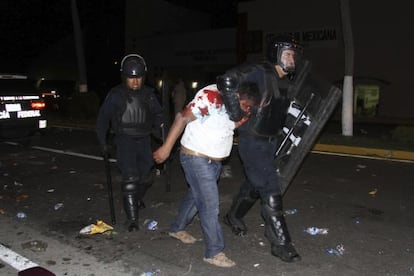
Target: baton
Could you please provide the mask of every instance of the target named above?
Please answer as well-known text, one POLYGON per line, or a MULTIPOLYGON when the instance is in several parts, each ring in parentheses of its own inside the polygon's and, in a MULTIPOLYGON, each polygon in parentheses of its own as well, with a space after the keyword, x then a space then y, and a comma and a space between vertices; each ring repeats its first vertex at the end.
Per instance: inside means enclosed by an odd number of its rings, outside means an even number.
POLYGON ((107 186, 108 196, 110 211, 111 221, 114 226, 116 223, 116 221, 114 209, 114 203, 113 198, 112 183, 111 172, 109 159, 109 155, 107 150, 104 150, 104 156, 105 169, 107 181, 107 186))

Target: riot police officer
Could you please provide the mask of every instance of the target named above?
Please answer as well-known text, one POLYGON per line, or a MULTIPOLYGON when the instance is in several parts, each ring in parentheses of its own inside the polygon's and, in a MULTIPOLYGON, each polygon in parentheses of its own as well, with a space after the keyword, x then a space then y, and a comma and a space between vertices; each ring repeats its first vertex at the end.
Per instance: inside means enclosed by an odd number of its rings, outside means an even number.
POLYGON ((97 122, 97 134, 99 142, 104 150, 108 150, 107 143, 108 133, 112 132, 114 137, 114 141, 116 148, 117 164, 122 175, 122 182, 121 186, 123 201, 123 205, 127 218, 127 227, 128 231, 138 230, 138 209, 146 207, 142 200, 146 190, 152 183, 152 174, 154 163, 152 158, 151 139, 151 134, 154 130, 158 130, 162 122, 162 108, 156 97, 153 89, 145 85, 144 81, 147 70, 147 66, 143 57, 137 54, 130 54, 125 56, 122 60, 120 69, 121 73, 122 83, 112 88, 106 97, 99 111, 97 122))
POLYGON ((266 61, 254 64, 244 64, 228 71, 217 78, 217 85, 222 94, 231 118, 235 121, 239 120, 242 113, 238 107, 237 97, 235 92, 240 83, 248 81, 258 84, 262 99, 259 108, 246 124, 242 125, 238 131, 239 137, 238 144, 239 154, 243 164, 246 177, 245 181, 241 184, 240 189, 224 219, 225 223, 231 226, 233 232, 237 235, 243 236, 247 233, 247 228, 242 218, 260 197, 261 199, 261 214, 265 222, 265 235, 271 244, 271 253, 284 261, 289 262, 299 261, 300 257, 293 245, 291 239, 283 213, 282 200, 282 195, 277 172, 274 166, 274 156, 278 143, 276 138, 281 132, 289 105, 289 94, 302 53, 302 47, 292 37, 277 37, 269 41, 266 61))

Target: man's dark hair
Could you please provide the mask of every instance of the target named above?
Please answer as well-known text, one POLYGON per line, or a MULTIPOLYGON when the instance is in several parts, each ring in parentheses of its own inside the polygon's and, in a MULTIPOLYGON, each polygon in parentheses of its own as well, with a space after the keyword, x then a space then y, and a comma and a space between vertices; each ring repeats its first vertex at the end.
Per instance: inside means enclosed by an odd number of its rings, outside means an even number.
POLYGON ((256 83, 252 82, 243 82, 239 87, 238 92, 240 99, 245 100, 245 99, 250 100, 254 101, 254 105, 258 105, 260 103, 260 99, 261 99, 258 87, 256 83))

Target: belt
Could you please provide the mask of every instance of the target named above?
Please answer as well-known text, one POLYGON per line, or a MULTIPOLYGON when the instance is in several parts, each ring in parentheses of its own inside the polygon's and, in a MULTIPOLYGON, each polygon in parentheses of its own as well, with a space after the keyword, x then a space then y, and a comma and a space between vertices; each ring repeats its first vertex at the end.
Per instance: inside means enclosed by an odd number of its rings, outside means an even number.
POLYGON ((182 146, 181 145, 180 151, 185 154, 195 156, 209 159, 215 161, 221 161, 226 158, 217 158, 211 157, 206 155, 189 149, 182 146))

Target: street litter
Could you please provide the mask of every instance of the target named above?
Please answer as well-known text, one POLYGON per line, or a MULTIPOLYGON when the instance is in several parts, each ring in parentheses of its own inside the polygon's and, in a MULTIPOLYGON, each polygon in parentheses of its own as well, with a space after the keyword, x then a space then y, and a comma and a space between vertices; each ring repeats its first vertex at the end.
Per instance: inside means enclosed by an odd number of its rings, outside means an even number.
POLYGON ((51 193, 55 191, 55 189, 50 189, 46 191, 49 193, 51 193))
POLYGON ((34 241, 31 241, 24 243, 21 244, 23 249, 29 249, 34 252, 44 252, 48 246, 49 245, 45 242, 37 240, 32 240, 34 241))
POLYGON ((94 224, 89 225, 85 227, 80 230, 80 234, 89 234, 89 235, 102 233, 113 230, 113 227, 98 219, 96 225, 94 224))
POLYGON ((152 205, 150 206, 153 208, 157 208, 165 204, 162 202, 160 202, 152 205))
POLYGON ((57 203, 54 207, 55 210, 57 210, 63 207, 65 205, 62 203, 57 203))
POLYGON ((370 194, 368 195, 375 196, 378 190, 376 188, 368 193, 370 194))
POLYGON ((257 263, 252 266, 256 267, 259 267, 261 265, 257 263))
POLYGON ((335 248, 330 248, 326 249, 326 252, 333 255, 339 256, 343 256, 345 251, 345 250, 342 244, 337 245, 335 248))
POLYGON ((25 194, 21 195, 16 198, 16 202, 20 202, 26 200, 29 196, 25 194))
POLYGON ((287 215, 293 215, 297 213, 297 209, 287 209, 289 210, 285 210, 284 214, 287 215))
POLYGON ((306 232, 310 234, 311 235, 316 235, 318 234, 323 235, 328 234, 328 230, 329 229, 325 228, 310 227, 304 230, 304 232, 306 232))
POLYGON ((14 185, 17 186, 23 186, 23 184, 16 181, 14 181, 14 185))
POLYGON ((144 222, 144 224, 147 230, 151 231, 155 231, 158 227, 158 222, 154 220, 146 219, 144 222))
POLYGON ((23 219, 27 218, 27 215, 23 212, 18 212, 16 216, 17 219, 23 219))
POLYGON ((142 276, 153 276, 160 275, 158 274, 162 271, 159 269, 154 270, 156 271, 151 271, 145 272, 139 275, 142 276))
POLYGON ((6 213, 6 211, 4 209, 0 209, 0 215, 2 215, 6 213))

